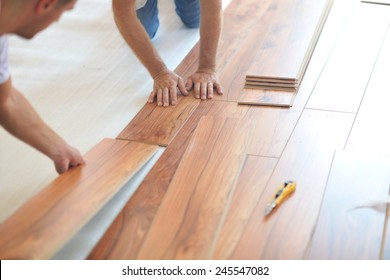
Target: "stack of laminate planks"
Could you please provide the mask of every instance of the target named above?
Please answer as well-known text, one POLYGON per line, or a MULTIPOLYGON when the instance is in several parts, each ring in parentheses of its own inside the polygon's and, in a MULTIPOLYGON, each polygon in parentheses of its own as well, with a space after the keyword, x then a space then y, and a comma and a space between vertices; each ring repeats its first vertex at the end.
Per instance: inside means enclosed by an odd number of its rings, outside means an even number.
POLYGON ((257 49, 253 50, 256 53, 247 73, 244 92, 239 101, 240 104, 266 105, 288 107, 292 106, 293 98, 298 89, 303 77, 333 2, 332 0, 321 0, 317 1, 301 0, 287 0, 285 1, 274 1, 268 10, 264 12, 263 17, 267 17, 266 24, 260 28, 266 28, 266 31, 261 39, 257 49), (275 102, 261 102, 269 96, 273 94, 277 95, 282 91, 285 95, 275 102), (274 14, 271 18, 266 16, 270 13, 274 14), (261 97, 259 102, 257 94, 261 97), (253 89, 260 90, 255 92, 253 89))

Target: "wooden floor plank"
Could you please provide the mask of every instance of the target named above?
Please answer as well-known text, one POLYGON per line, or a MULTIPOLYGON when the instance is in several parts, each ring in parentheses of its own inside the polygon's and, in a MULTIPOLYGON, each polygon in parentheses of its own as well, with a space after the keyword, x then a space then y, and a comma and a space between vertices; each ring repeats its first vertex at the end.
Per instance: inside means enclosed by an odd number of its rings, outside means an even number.
POLYGON ((307 108, 329 110, 347 112, 357 112, 375 63, 390 21, 390 8, 374 5, 360 4, 354 11, 352 16, 343 32, 342 36, 335 47, 310 99, 307 108))
POLYGON ((390 66, 388 62, 390 59, 390 32, 388 31, 382 48, 368 85, 362 102, 359 109, 352 131, 347 143, 347 149, 360 149, 375 150, 376 153, 382 153, 390 154, 390 131, 388 128, 388 121, 390 118, 390 112, 388 109, 388 105, 390 102, 390 95, 388 94, 390 90, 390 85, 388 81, 388 74, 390 70, 390 66))
POLYGON ((211 257, 211 247, 216 237, 216 232, 219 227, 226 208, 228 206, 244 161, 254 123, 247 119, 227 118, 215 118, 205 117, 200 121, 166 194, 138 256, 139 259, 203 259, 211 257))
POLYGON ((105 139, 86 154, 86 165, 75 168, 61 175, 17 211, 8 219, 0 225, 0 259, 48 259, 68 241, 98 210, 102 208, 105 204, 151 157, 157 151, 158 147, 140 143, 124 141, 105 139))
POLYGON ((117 139, 132 141, 138 141, 161 146, 168 146, 169 144, 188 119, 199 104, 200 101, 190 96, 186 97, 180 96, 178 99, 178 103, 176 106, 164 107, 157 106, 156 104, 146 104, 125 129, 118 135, 117 139))
POLYGON ((261 16, 267 8, 268 9, 273 9, 275 1, 276 0, 264 0, 260 1, 256 0, 233 0, 225 10, 225 14, 241 15, 248 16, 261 16))
POLYGON ((312 244, 307 256, 308 259, 376 259, 380 258, 383 234, 386 216, 386 204, 377 209, 373 208, 376 202, 384 201, 388 198, 390 183, 390 161, 388 157, 373 155, 365 155, 358 151, 337 151, 332 166, 317 225, 313 237, 312 244))
POLYGON ((287 79, 300 80, 302 76, 315 45, 319 34, 318 30, 321 30, 329 10, 329 7, 332 1, 324 0, 317 1, 303 0, 292 0, 282 1, 280 0, 273 2, 276 16, 272 18, 272 22, 265 37, 261 42, 256 50, 257 54, 249 70, 248 75, 273 78, 277 77, 287 79))
POLYGON ((238 102, 239 104, 271 106, 280 107, 291 107, 295 98, 295 92, 291 92, 276 90, 272 90, 250 89, 243 89, 239 98, 238 102))
POLYGON ((278 163, 273 174, 250 219, 235 250, 231 256, 232 259, 301 259, 309 242, 316 223, 322 198, 335 149, 343 148, 355 115, 320 111, 305 110, 278 163), (297 184, 297 188, 294 194, 268 217, 264 218, 264 208, 273 196, 277 187, 286 180, 294 180, 297 184))
POLYGON ((248 110, 248 106, 239 106, 235 103, 218 101, 209 101, 205 102, 201 102, 199 106, 171 144, 165 151, 149 173, 141 185, 115 220, 101 240, 96 246, 88 258, 91 259, 135 259, 137 256, 165 194, 178 166, 191 137, 201 117, 207 115, 207 116, 244 117, 248 110))
POLYGON ((236 246, 249 219, 252 212, 256 206, 275 167, 277 162, 277 158, 269 158, 253 156, 248 156, 240 176, 232 201, 218 237, 213 254, 213 259, 229 259, 236 246))

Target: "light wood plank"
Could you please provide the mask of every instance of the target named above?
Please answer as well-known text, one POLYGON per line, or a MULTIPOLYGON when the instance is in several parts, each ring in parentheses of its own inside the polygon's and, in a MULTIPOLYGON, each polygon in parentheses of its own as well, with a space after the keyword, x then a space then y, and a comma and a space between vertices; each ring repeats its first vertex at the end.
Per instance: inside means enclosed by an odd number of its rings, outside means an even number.
POLYGON ((349 112, 357 112, 374 66, 376 61, 390 21, 390 9, 382 6, 368 5, 359 5, 354 12, 335 47, 310 99, 307 108, 349 112))
POLYGON ((309 242, 316 223, 322 198, 335 149, 342 148, 345 142, 354 118, 354 114, 347 114, 319 111, 305 110, 284 151, 259 202, 242 234, 240 241, 231 257, 233 259, 302 259, 309 242), (294 194, 278 208, 268 218, 264 218, 264 208, 273 196, 276 188, 285 180, 294 180, 297 184, 297 188, 294 194))
POLYGON ((269 158, 253 156, 248 156, 238 182, 236 188, 232 201, 218 237, 213 254, 213 259, 229 259, 236 246, 249 219, 252 212, 256 206, 275 167, 277 162, 277 158, 269 158))
POLYGON ((268 9, 272 9, 275 5, 275 0, 264 0, 260 1, 256 0, 233 0, 228 6, 225 11, 225 14, 241 15, 250 16, 260 16, 268 9))
POLYGON ((86 154, 86 165, 75 168, 61 175, 17 211, 0 226, 0 259, 47 259, 54 255, 102 206, 135 174, 156 151, 158 147, 140 143, 124 141, 105 139, 86 154))
POLYGON ((156 214, 175 173, 192 135, 201 117, 207 115, 207 116, 244 117, 248 110, 248 106, 238 106, 234 103, 218 101, 201 102, 201 103, 173 141, 167 148, 159 160, 154 166, 138 189, 118 216, 88 258, 91 259, 134 259, 136 258, 154 219, 156 214))
POLYGON ((383 234, 386 216, 386 206, 383 211, 369 207, 370 203, 377 201, 385 201, 388 196, 390 184, 390 159, 384 156, 368 155, 362 154, 360 150, 355 151, 337 151, 332 166, 318 221, 307 258, 312 259, 380 259, 383 234))
POLYGON ((291 107, 293 103, 295 96, 295 92, 289 92, 276 90, 272 91, 273 90, 249 89, 243 89, 240 97, 237 104, 257 105, 281 107, 291 107))
POLYGON ((203 259, 211 257, 211 247, 216 237, 216 233, 226 208, 228 206, 244 161, 253 125, 250 120, 242 119, 209 118, 205 117, 200 122, 182 159, 166 195, 159 209, 155 219, 138 256, 139 259, 203 259))
POLYGON ((390 32, 387 32, 385 40, 374 69, 358 112, 356 120, 347 144, 347 149, 360 149, 377 153, 382 153, 390 154, 390 131, 388 128, 388 121, 390 118, 390 111, 387 106, 390 102, 390 85, 388 81, 389 79, 390 66, 388 62, 390 59, 390 32))

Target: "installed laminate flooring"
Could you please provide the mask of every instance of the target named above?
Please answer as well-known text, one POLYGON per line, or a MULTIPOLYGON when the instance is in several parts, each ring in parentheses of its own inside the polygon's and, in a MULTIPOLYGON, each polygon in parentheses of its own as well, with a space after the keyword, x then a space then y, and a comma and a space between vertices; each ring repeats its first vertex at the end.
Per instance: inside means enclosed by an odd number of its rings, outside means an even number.
POLYGON ((47 259, 51 257, 115 195, 119 190, 153 155, 157 150, 157 146, 148 145, 142 143, 105 139, 91 150, 86 156, 86 164, 63 174, 56 179, 33 198, 26 203, 0 226, 0 259, 47 259))
POLYGON ((387 200, 390 188, 390 161, 389 157, 372 154, 366 155, 362 154, 357 151, 336 151, 323 200, 318 222, 313 236, 312 243, 308 251, 307 259, 380 259, 386 222, 387 200))

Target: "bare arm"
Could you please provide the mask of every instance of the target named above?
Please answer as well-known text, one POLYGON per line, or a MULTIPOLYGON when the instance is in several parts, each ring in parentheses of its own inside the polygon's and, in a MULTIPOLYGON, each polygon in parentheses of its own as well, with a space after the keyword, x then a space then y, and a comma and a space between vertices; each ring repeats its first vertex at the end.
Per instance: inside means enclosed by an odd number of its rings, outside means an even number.
POLYGON ((62 173, 74 166, 80 165, 85 161, 77 150, 70 146, 58 135, 44 123, 30 104, 21 93, 12 86, 11 78, 4 83, 0 85, 0 125, 13 135, 28 144, 32 146, 53 160, 58 173, 62 173))
POLYGON ((194 87, 194 91, 195 97, 204 99, 213 97, 213 88, 215 88, 218 94, 222 94, 222 88, 218 80, 216 70, 216 60, 218 45, 222 28, 222 0, 217 0, 213 1, 207 0, 200 0, 201 15, 200 30, 200 57, 198 70, 187 81, 187 89, 194 87))
POLYGON ((121 34, 127 43, 132 49, 138 58, 147 69, 154 80, 154 87, 148 102, 153 102, 156 97, 158 105, 168 106, 170 102, 173 106, 176 104, 177 96, 177 86, 183 94, 188 94, 185 88, 183 79, 168 69, 150 40, 149 37, 141 23, 137 18, 135 4, 135 0, 112 0, 115 21, 121 34))

